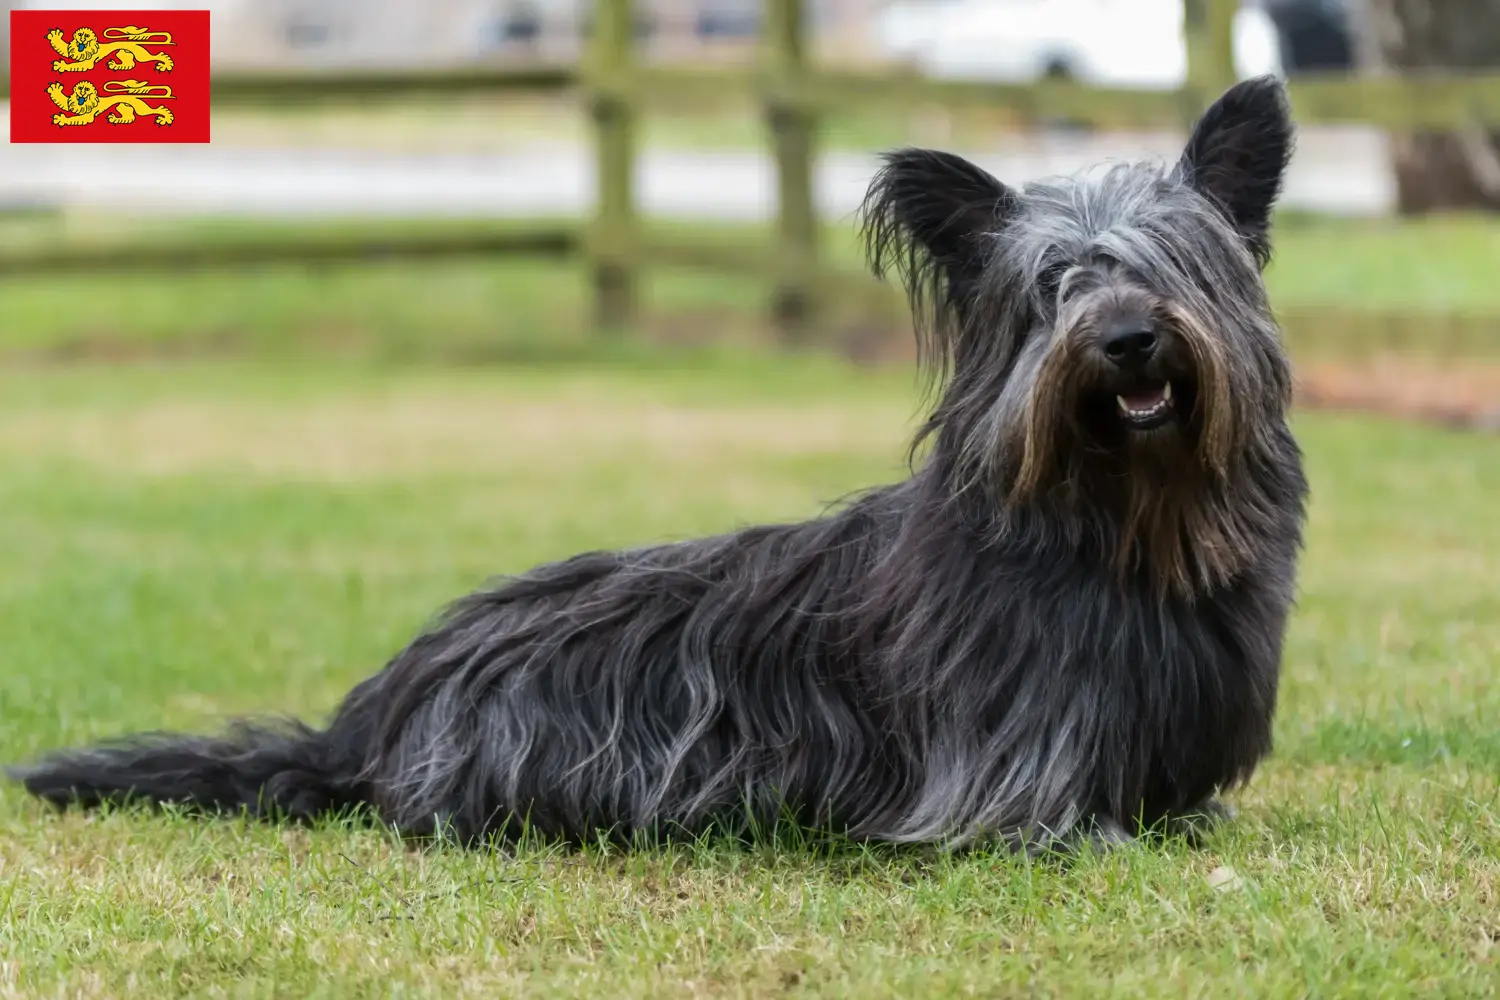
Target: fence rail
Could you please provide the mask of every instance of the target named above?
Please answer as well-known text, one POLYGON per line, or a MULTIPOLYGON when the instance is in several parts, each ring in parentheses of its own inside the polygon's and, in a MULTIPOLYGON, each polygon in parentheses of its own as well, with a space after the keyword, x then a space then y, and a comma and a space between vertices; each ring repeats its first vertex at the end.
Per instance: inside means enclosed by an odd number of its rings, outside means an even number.
MULTIPOLYGON (((752 67, 713 70, 640 64, 634 59, 634 0, 595 0, 594 26, 582 64, 542 63, 491 67, 238 73, 213 78, 215 103, 264 105, 401 100, 427 95, 581 92, 593 123, 598 187, 594 217, 587 222, 425 235, 306 237, 203 248, 195 243, 122 248, 68 247, 22 249, 0 256, 0 276, 71 265, 97 269, 499 254, 583 254, 592 276, 595 320, 602 329, 626 328, 635 314, 639 269, 671 262, 770 277, 775 287, 770 311, 788 339, 803 338, 826 296, 852 295, 859 281, 822 265, 812 180, 820 118, 846 109, 1002 108, 1024 121, 1058 117, 1119 130, 1187 126, 1232 79, 1232 21, 1238 0, 1183 0, 1189 72, 1182 88, 1164 91, 1099 88, 1053 79, 1024 84, 926 79, 903 72, 875 73, 820 68, 808 60, 802 0, 766 0, 761 57, 752 67), (769 245, 737 247, 662 241, 643 232, 634 199, 638 121, 648 111, 702 108, 748 102, 760 106, 773 154, 779 199, 774 239, 769 245)), ((1500 72, 1296 77, 1288 86, 1298 121, 1311 124, 1361 123, 1392 130, 1500 128, 1500 72)))
POLYGON ((0 277, 54 273, 72 269, 123 272, 163 270, 186 271, 282 263, 323 264, 327 263, 442 259, 503 255, 564 258, 576 255, 582 249, 577 227, 566 223, 539 223, 441 227, 419 232, 403 226, 396 232, 382 232, 380 227, 362 227, 353 231, 298 231, 294 241, 286 234, 189 240, 148 238, 93 245, 35 246, 0 250, 0 277))

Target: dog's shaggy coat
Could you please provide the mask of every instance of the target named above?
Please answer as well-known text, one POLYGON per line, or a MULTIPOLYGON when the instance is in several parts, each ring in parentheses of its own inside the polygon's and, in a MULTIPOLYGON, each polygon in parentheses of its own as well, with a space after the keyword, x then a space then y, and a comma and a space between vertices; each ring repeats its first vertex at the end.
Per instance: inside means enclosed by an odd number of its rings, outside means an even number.
POLYGON ((790 819, 876 840, 954 844, 988 836, 1033 843, 1086 834, 1114 840, 1175 817, 1214 811, 1216 793, 1247 778, 1267 751, 1307 488, 1287 421, 1292 379, 1262 285, 1271 210, 1291 151, 1291 126, 1281 84, 1264 78, 1233 87, 1202 118, 1174 166, 1120 165, 1102 173, 1012 189, 956 156, 910 149, 888 156, 867 197, 864 228, 874 269, 896 267, 909 291, 937 397, 908 480, 871 491, 824 518, 633 551, 586 554, 532 571, 462 600, 375 676, 355 688, 326 728, 244 725, 219 738, 150 735, 52 757, 14 772, 34 794, 57 803, 139 798, 302 818, 361 804, 415 835, 442 829, 466 839, 519 828, 570 838, 738 829, 790 819))

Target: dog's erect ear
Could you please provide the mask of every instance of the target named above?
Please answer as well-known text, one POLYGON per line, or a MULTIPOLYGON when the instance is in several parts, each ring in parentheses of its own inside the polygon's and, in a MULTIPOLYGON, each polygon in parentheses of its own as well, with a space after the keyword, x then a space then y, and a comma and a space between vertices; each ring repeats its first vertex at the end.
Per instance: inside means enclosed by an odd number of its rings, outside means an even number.
POLYGON ((1262 267, 1270 258, 1269 222, 1293 149, 1293 127, 1284 87, 1276 77, 1266 76, 1241 82, 1224 93, 1201 117, 1188 141, 1178 168, 1181 178, 1220 207, 1243 236, 1262 267))
POLYGON ((1016 202, 1014 193, 990 174, 957 155, 922 149, 906 149, 884 155, 883 165, 870 184, 861 210, 863 239, 870 267, 879 277, 893 264, 915 300, 922 296, 924 286, 946 279, 948 296, 963 295, 959 286, 982 270, 987 251, 980 237, 997 229, 1016 202))

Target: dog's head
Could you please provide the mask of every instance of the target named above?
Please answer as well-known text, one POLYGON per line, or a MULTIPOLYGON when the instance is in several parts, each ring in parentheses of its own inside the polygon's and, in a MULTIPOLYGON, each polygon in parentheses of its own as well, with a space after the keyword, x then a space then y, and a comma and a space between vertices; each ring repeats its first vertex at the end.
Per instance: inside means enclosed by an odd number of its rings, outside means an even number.
POLYGON ((980 448, 986 469, 1011 477, 1008 486, 1025 494, 1082 471, 1074 467, 1087 456, 1109 456, 1164 475, 1178 475, 1189 461, 1224 475, 1254 425, 1283 417, 1291 380, 1259 272, 1270 257, 1269 219, 1290 154, 1292 131, 1282 86, 1266 77, 1230 89, 1199 121, 1178 163, 1168 172, 1145 165, 1121 165, 1101 174, 1011 188, 956 155, 909 149, 888 156, 865 201, 865 234, 872 264, 880 272, 891 262, 901 271, 918 313, 928 357, 948 378, 936 418, 963 426, 965 449, 980 448))
POLYGON ((890 154, 871 186, 864 208, 864 233, 871 264, 879 274, 894 264, 910 293, 925 359, 940 373, 941 395, 924 434, 958 477, 955 488, 984 485, 1003 503, 1021 503, 1063 490, 1113 496, 1138 509, 1193 489, 1224 490, 1242 466, 1279 441, 1291 395, 1291 375, 1260 275, 1270 256, 1269 221, 1292 149, 1292 127, 1283 88, 1274 78, 1260 78, 1230 88, 1200 119, 1175 166, 1131 164, 1073 178, 1011 188, 958 156, 917 149, 890 154))

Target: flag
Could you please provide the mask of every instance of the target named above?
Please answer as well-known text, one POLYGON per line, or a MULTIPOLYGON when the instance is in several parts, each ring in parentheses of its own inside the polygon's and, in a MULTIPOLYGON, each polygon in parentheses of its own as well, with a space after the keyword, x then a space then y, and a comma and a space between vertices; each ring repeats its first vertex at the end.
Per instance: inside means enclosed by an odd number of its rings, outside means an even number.
POLYGON ((12 142, 157 143, 207 143, 210 137, 210 19, 208 10, 15 10, 11 11, 10 98, 10 137, 12 142))

